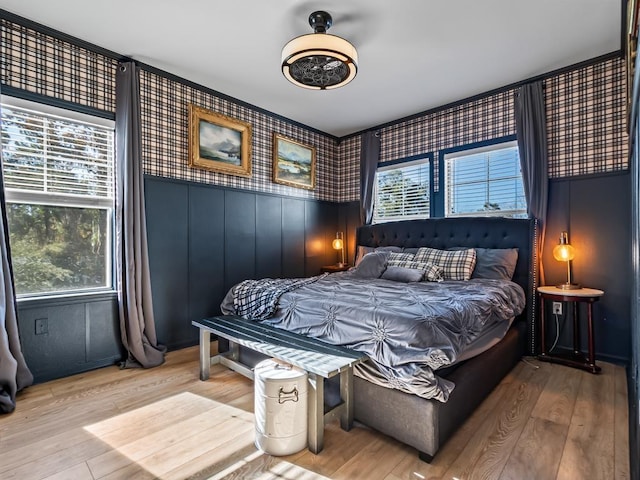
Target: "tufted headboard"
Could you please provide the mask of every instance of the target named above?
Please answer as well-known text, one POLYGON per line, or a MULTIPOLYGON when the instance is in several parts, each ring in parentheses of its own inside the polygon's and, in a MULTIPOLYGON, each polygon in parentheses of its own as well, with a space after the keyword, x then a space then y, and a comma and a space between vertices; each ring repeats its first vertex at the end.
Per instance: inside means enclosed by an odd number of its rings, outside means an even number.
POLYGON ((490 217, 466 217, 462 218, 440 218, 403 221, 361 226, 356 231, 356 244, 369 247, 396 246, 407 248, 426 247, 445 249, 452 247, 506 248, 518 248, 518 259, 512 280, 522 286, 527 296, 527 308, 520 317, 526 320, 528 327, 528 347, 529 353, 535 352, 535 326, 537 267, 537 222, 533 219, 521 219, 490 217))

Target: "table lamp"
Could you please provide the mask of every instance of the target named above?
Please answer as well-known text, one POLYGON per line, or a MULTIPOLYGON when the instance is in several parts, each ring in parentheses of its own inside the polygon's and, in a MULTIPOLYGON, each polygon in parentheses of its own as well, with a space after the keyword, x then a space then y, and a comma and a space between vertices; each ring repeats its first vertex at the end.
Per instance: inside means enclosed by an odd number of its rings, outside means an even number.
POLYGON ((566 261, 567 265, 567 281, 568 282, 556 285, 557 288, 567 290, 579 289, 582 287, 578 284, 573 284, 571 281, 571 276, 570 261, 575 257, 575 249, 568 243, 568 235, 566 231, 562 231, 559 241, 559 244, 554 247, 553 252, 554 258, 558 261, 566 261))
POLYGON ((333 240, 332 245, 333 249, 341 251, 340 252, 340 261, 337 265, 341 267, 345 265, 344 250, 343 232, 337 232, 336 234, 336 238, 333 240))

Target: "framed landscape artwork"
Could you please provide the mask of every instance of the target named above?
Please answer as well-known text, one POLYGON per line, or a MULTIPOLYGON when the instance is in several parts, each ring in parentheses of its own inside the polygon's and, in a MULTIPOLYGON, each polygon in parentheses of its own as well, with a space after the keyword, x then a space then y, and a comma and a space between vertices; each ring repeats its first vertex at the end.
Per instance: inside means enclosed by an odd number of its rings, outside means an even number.
POLYGON ((189 109, 189 166, 205 169, 216 172, 247 177, 251 177, 251 139, 252 133, 251 124, 233 119, 224 115, 190 104, 189 109))
POLYGON ((308 146, 294 140, 275 133, 274 132, 273 149, 273 182, 310 190, 315 188, 316 151, 314 147, 308 146))

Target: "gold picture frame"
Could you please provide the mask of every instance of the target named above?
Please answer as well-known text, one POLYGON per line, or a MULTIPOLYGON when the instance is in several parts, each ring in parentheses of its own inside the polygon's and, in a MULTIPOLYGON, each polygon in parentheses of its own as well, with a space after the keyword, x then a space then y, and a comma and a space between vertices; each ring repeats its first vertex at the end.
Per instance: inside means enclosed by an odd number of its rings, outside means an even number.
POLYGON ((286 185, 311 190, 315 189, 316 167, 316 151, 315 147, 306 145, 290 138, 274 133, 273 136, 273 182, 286 185))
POLYGON ((251 159, 252 128, 250 124, 198 106, 190 103, 189 108, 189 166, 217 172, 245 177, 250 177, 252 168, 251 159))

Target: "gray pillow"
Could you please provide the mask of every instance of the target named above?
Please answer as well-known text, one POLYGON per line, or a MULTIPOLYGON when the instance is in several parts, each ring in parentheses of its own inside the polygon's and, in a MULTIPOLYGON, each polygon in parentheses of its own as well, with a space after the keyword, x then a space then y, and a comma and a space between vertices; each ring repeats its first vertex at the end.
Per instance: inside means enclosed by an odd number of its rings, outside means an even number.
POLYGON ((391 252, 393 253, 389 253, 389 258, 387 264, 387 268, 392 267, 401 267, 409 269, 421 270, 423 273, 423 280, 430 281, 435 281, 439 282, 444 280, 444 275, 443 277, 444 270, 439 266, 427 263, 408 260, 398 259, 399 254, 391 252))
POLYGON ((397 252, 401 252, 402 250, 400 247, 392 246, 377 247, 357 246, 357 249, 355 262, 355 266, 358 266, 363 257, 367 254, 376 251, 397 252))
POLYGON ((424 271, 420 269, 414 269, 402 267, 394 266, 388 266, 384 272, 381 278, 389 280, 407 283, 412 282, 420 282, 424 275, 424 271))
MULTIPOLYGON (((511 280, 514 273, 518 257, 518 248, 501 249, 479 248, 475 248, 476 252, 476 264, 471 276, 472 279, 476 278, 493 279, 511 280)), ((462 250, 468 247, 453 247, 448 250, 462 250)))
POLYGON ((360 261, 353 271, 353 276, 361 278, 380 278, 386 268, 389 252, 381 251, 377 252, 372 252, 365 255, 360 261))
POLYGON ((502 249, 494 249, 476 248, 476 254, 477 256, 476 265, 471 278, 501 279, 508 280, 512 279, 515 269, 518 257, 518 248, 502 249))

